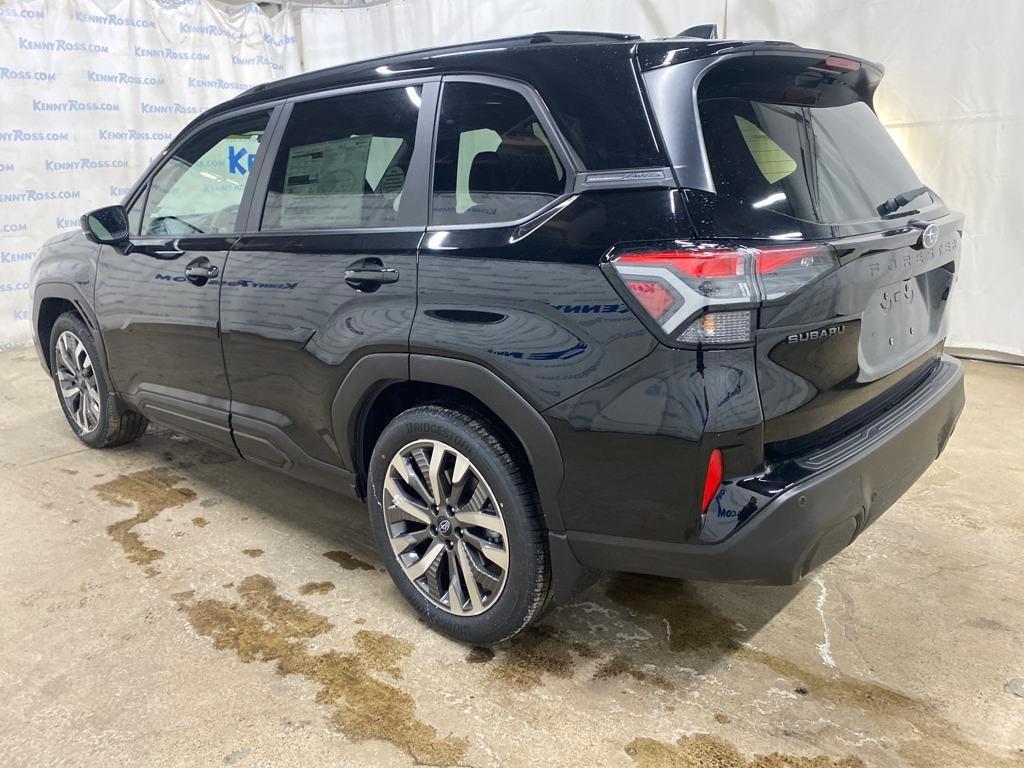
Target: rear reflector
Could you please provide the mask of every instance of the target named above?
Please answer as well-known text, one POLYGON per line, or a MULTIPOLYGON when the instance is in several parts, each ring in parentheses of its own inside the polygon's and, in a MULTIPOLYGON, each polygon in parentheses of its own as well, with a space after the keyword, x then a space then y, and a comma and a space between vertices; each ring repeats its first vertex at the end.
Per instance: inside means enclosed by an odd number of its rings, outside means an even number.
POLYGON ((711 453, 708 464, 703 493, 702 505, 701 510, 702 514, 706 513, 709 506, 720 487, 723 475, 723 463, 721 450, 716 448, 711 453))
POLYGON ((605 262, 639 307, 671 341, 687 344, 728 344, 747 343, 753 339, 754 310, 765 300, 781 298, 834 269, 836 260, 830 247, 815 244, 795 243, 761 248, 712 244, 675 242, 669 245, 636 246, 613 250, 605 262))

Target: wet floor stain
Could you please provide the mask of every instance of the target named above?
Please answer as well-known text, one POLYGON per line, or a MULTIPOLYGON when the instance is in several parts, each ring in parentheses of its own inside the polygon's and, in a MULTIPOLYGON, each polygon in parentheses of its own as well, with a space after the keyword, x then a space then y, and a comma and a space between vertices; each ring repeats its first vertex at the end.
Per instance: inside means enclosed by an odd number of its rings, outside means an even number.
POLYGON ((747 760, 734 746, 719 738, 702 734, 682 737, 674 744, 647 738, 634 739, 625 748, 626 753, 631 756, 639 768, 864 768, 863 760, 852 756, 836 759, 825 756, 806 757, 789 754, 774 753, 755 756, 747 760))
POLYGON ((257 548, 248 548, 242 550, 242 553, 252 558, 256 558, 260 557, 265 554, 264 550, 257 548))
POLYGON ((238 584, 239 602, 188 598, 178 603, 197 632, 212 639, 217 649, 234 651, 242 662, 276 662, 276 672, 281 675, 297 674, 319 685, 316 701, 333 707, 332 720, 351 740, 381 739, 392 743, 420 762, 443 766, 460 762, 469 744, 463 737, 439 736, 436 729, 416 718, 416 705, 412 696, 378 677, 382 676, 397 680, 401 677, 400 661, 411 654, 413 645, 381 632, 360 629, 353 638, 356 649, 350 652, 329 651, 313 654, 304 642, 331 629, 328 619, 278 594, 274 582, 263 575, 250 575, 238 584))
POLYGON ((120 506, 136 506, 138 510, 136 515, 108 526, 107 533, 115 541, 119 543, 130 561, 147 568, 147 575, 153 575, 157 572, 152 563, 164 556, 164 551, 145 545, 135 528, 139 525, 150 521, 167 509, 180 506, 196 499, 196 492, 189 488, 176 486, 183 479, 164 468, 156 468, 120 475, 113 480, 94 486, 92 490, 107 502, 120 506))
POLYGON ((623 677, 629 677, 638 682, 649 684, 662 690, 669 691, 675 689, 675 685, 658 672, 639 666, 627 656, 622 654, 616 654, 600 664, 594 674, 594 679, 609 679, 623 677))
POLYGON ((466 663, 477 664, 490 662, 495 657, 495 652, 490 648, 482 646, 477 646, 472 648, 465 658, 466 663))
POLYGON ((540 685, 545 675, 562 679, 571 679, 575 670, 575 661, 569 645, 557 634, 542 625, 527 630, 510 641, 490 666, 488 672, 490 678, 516 691, 527 691, 540 685))
POLYGON ((339 550, 324 552, 324 556, 336 563, 346 570, 375 570, 374 566, 355 557, 346 552, 339 550))
POLYGON ((313 594, 320 595, 329 593, 335 589, 334 583, 329 581, 322 582, 310 582, 299 587, 299 593, 303 595, 309 595, 313 594))
MULTIPOLYGON (((760 665, 797 684, 794 689, 802 696, 828 701, 834 707, 859 710, 888 723, 902 721, 910 726, 911 737, 899 743, 898 753, 911 768, 937 768, 941 766, 985 766, 989 768, 1024 768, 1024 755, 996 756, 964 737, 956 724, 946 719, 931 705, 888 687, 836 672, 825 674, 804 668, 795 662, 753 647, 748 643, 751 633, 704 600, 692 586, 680 581, 622 574, 613 578, 606 595, 619 605, 637 612, 647 622, 652 633, 666 637, 669 652, 687 654, 694 658, 702 656, 722 657, 760 665)), ((652 762, 648 765, 691 765, 686 762, 652 762)), ((790 763, 754 763, 755 767, 781 765, 789 767, 790 763)), ((799 766, 816 766, 811 763, 791 763, 799 766)))
POLYGON ((194 526, 201 528, 207 526, 208 522, 205 517, 200 516, 196 516, 198 517, 193 517, 191 521, 194 526))

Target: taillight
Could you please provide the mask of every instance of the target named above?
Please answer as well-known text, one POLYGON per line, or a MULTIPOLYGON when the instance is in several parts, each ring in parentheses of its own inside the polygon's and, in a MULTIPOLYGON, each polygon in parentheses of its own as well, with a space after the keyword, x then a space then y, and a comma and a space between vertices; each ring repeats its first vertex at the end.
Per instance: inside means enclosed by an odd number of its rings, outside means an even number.
POLYGON ((706 513, 709 506, 720 486, 723 476, 723 462, 721 450, 716 448, 712 450, 709 460, 706 475, 703 493, 701 512, 706 513))
POLYGON ((605 261, 638 306, 672 342, 687 344, 732 344, 749 342, 753 335, 754 311, 762 301, 781 298, 832 270, 837 263, 830 247, 816 244, 795 244, 761 247, 676 242, 668 246, 633 247, 613 249, 605 261))

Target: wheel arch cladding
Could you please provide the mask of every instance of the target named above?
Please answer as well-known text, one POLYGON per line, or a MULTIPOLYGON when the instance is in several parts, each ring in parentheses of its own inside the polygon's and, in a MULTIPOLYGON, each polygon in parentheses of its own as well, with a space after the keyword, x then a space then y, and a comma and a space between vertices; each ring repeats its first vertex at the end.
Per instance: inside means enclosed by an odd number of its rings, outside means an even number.
POLYGON ((506 383, 486 368, 471 362, 427 355, 375 354, 362 358, 346 376, 332 405, 332 421, 343 462, 357 473, 361 489, 364 489, 369 456, 377 437, 389 421, 403 409, 427 403, 447 402, 479 413, 509 438, 511 448, 525 458, 536 486, 546 526, 550 532, 562 532, 564 528, 558 505, 558 495, 564 472, 561 455, 553 433, 538 412, 506 383))
POLYGON ((50 349, 50 336, 57 319, 63 314, 70 312, 77 316, 91 332, 102 361, 105 365, 105 351, 94 319, 85 305, 81 295, 74 287, 56 283, 47 283, 38 285, 34 299, 34 312, 33 323, 43 360, 48 370, 51 370, 50 349))

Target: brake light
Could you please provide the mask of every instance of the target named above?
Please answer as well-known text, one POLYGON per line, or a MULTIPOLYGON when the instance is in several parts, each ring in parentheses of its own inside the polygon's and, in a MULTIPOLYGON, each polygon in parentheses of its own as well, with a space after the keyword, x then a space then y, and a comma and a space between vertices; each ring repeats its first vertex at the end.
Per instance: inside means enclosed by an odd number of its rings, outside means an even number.
POLYGON ((837 263, 830 247, 816 244, 790 244, 760 248, 699 243, 675 242, 670 245, 634 246, 612 250, 605 262, 640 307, 671 341, 687 344, 732 344, 749 342, 753 338, 754 311, 762 301, 781 298, 832 270, 837 263))
POLYGON ((855 71, 861 69, 861 63, 857 61, 837 56, 830 55, 820 62, 818 66, 823 68, 841 71, 855 71))
POLYGON ((720 487, 723 476, 723 463, 721 450, 716 448, 712 450, 709 460, 706 475, 703 493, 701 513, 705 514, 710 504, 720 487))

